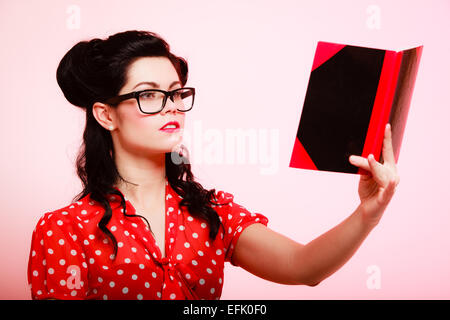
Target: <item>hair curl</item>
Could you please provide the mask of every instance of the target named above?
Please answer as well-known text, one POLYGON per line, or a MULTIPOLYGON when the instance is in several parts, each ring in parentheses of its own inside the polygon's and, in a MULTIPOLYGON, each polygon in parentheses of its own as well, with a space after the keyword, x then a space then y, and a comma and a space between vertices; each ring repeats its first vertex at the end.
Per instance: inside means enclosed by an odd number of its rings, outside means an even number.
MULTIPOLYGON (((97 38, 87 41, 78 42, 66 53, 60 62, 56 74, 57 82, 67 100, 72 104, 86 110, 86 123, 83 135, 83 141, 76 159, 77 174, 82 181, 83 189, 72 201, 77 201, 89 194, 90 198, 100 203, 106 211, 99 223, 99 228, 112 240, 114 247, 114 257, 117 257, 117 242, 114 236, 107 227, 112 215, 112 210, 107 198, 111 193, 120 196, 124 215, 134 217, 139 215, 127 215, 126 210, 126 203, 123 195, 112 187, 118 179, 125 181, 119 174, 114 159, 114 151, 112 139, 110 132, 101 126, 93 115, 92 108, 95 101, 103 101, 110 97, 118 95, 120 90, 126 82, 128 68, 134 60, 140 57, 167 57, 171 61, 177 72, 182 85, 186 84, 188 73, 188 66, 186 60, 171 53, 169 44, 160 36, 154 32, 133 30, 119 33, 110 36, 105 40, 97 38)), ((209 237, 214 240, 222 224, 217 213, 210 205, 215 203, 215 189, 207 190, 203 188, 201 184, 195 181, 187 156, 183 154, 181 163, 177 164, 172 161, 172 153, 168 151, 165 155, 166 174, 168 181, 175 192, 182 196, 179 206, 186 206, 191 215, 206 221, 210 228, 209 237)), ((151 231, 150 223, 143 217, 147 223, 151 231)))

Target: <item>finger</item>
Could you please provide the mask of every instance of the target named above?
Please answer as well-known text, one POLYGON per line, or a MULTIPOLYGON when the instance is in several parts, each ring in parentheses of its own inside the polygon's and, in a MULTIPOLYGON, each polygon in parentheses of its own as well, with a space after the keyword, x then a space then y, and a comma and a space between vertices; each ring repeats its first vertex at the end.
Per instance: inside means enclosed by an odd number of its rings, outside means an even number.
POLYGON ((363 157, 354 155, 351 155, 349 158, 349 162, 353 165, 368 171, 370 171, 370 167, 367 159, 363 157))
POLYGON ((384 136, 382 153, 383 155, 384 163, 388 163, 394 165, 395 165, 395 158, 393 150, 392 139, 392 129, 390 124, 388 123, 385 128, 385 132, 384 136))
POLYGON ((381 192, 379 194, 378 200, 380 204, 386 205, 389 203, 393 196, 395 192, 396 187, 396 183, 395 179, 391 179, 388 184, 386 188, 381 192))
POLYGON ((375 180, 379 186, 384 188, 388 185, 389 181, 388 175, 386 175, 385 170, 388 170, 387 169, 383 167, 384 166, 377 161, 376 161, 373 155, 374 154, 369 154, 368 158, 369 168, 370 166, 370 171, 375 180))

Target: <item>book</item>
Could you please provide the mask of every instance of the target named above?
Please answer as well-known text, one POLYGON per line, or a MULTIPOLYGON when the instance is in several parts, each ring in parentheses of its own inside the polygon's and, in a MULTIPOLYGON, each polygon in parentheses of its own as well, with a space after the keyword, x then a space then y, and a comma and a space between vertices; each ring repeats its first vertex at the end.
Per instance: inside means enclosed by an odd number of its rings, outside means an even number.
POLYGON ((351 154, 366 157, 372 153, 377 161, 382 162, 382 148, 385 126, 389 122, 391 126, 394 155, 397 164, 418 68, 424 45, 409 49, 397 51, 319 41, 317 45, 289 167, 316 170, 361 174, 368 174, 364 170, 352 165, 348 159, 351 154))

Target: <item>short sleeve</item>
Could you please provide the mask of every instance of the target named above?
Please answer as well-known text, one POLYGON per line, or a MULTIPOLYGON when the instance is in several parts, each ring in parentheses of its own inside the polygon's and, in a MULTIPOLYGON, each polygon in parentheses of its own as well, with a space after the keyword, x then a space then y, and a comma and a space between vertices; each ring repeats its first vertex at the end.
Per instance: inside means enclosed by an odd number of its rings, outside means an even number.
POLYGON ((219 216, 224 227, 224 247, 226 252, 225 256, 225 260, 236 266, 231 260, 232 255, 237 242, 243 230, 253 223, 260 223, 267 226, 268 222, 268 218, 261 213, 251 212, 244 207, 234 202, 234 196, 230 193, 222 191, 218 191, 215 196, 217 200, 218 205, 215 205, 215 209, 219 216))
POLYGON ((85 260, 85 254, 79 240, 73 225, 67 215, 67 212, 45 213, 39 220, 33 232, 28 264, 28 281, 31 291, 31 297, 33 300, 54 298, 55 299, 78 300, 86 298, 87 288, 88 284, 87 277, 88 266, 85 260))

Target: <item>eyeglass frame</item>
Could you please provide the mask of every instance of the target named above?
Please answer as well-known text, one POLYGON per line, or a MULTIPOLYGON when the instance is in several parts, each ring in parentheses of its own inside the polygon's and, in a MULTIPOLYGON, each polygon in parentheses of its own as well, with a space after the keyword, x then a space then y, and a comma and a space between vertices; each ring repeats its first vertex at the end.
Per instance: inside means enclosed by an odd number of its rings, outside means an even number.
POLYGON ((173 97, 174 93, 180 90, 187 89, 191 90, 192 94, 192 104, 190 108, 186 110, 181 110, 177 108, 177 110, 181 112, 185 112, 189 111, 193 108, 195 96, 195 88, 191 87, 183 87, 179 88, 169 91, 158 89, 146 89, 132 92, 124 94, 109 98, 103 102, 112 105, 117 105, 123 101, 131 98, 135 98, 138 104, 140 111, 145 114, 156 114, 162 111, 166 104, 168 97, 173 101, 173 97), (156 92, 160 92, 164 94, 164 99, 160 110, 155 112, 144 112, 140 105, 139 97, 141 93, 146 92, 156 92))

